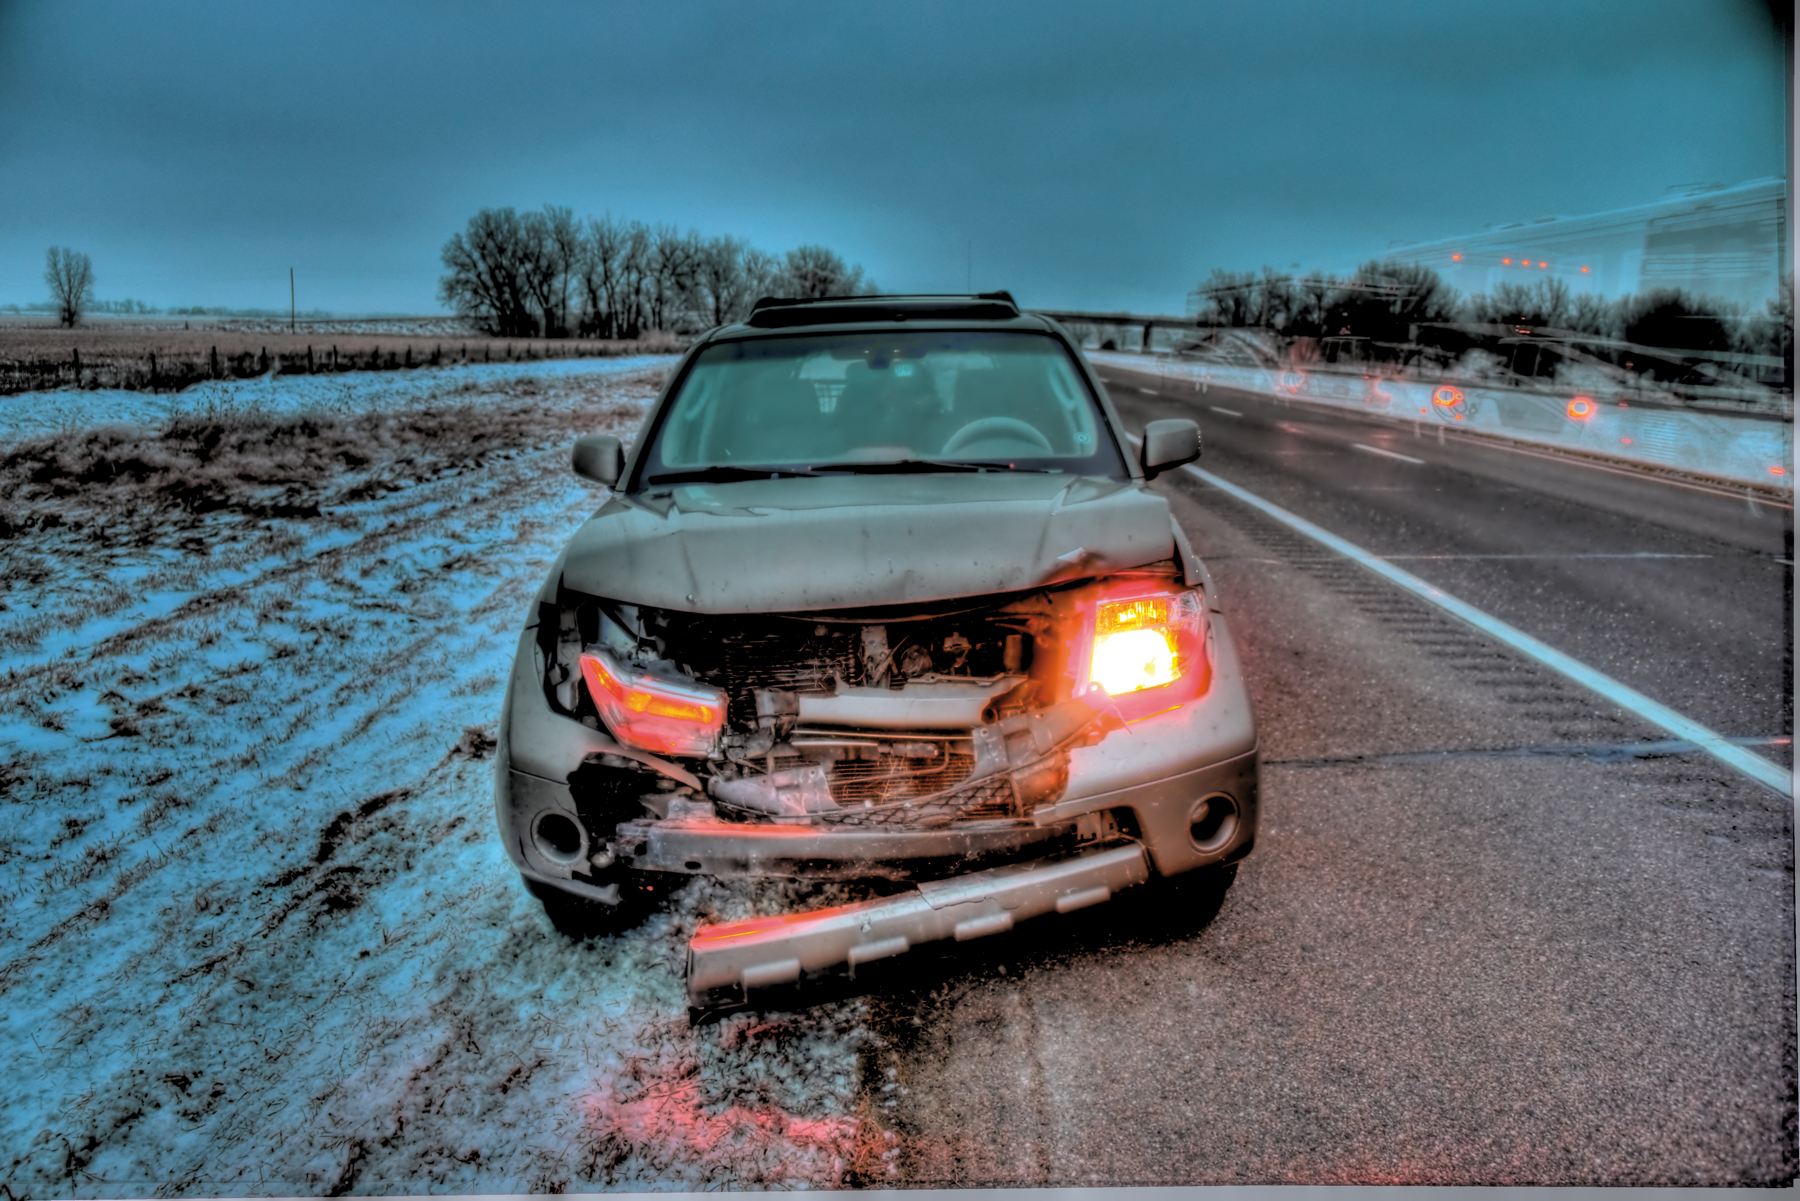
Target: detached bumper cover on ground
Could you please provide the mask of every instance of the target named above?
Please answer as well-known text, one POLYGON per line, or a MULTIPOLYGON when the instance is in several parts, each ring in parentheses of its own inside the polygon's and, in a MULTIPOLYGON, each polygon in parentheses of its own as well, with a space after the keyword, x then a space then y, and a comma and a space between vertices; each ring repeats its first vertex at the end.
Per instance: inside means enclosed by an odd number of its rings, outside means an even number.
POLYGON ((803 974, 846 964, 851 966, 899 955, 918 944, 948 938, 963 941, 1009 930, 1019 921, 1053 912, 1065 913, 1103 902, 1122 889, 1147 881, 1150 872, 1143 846, 1130 842, 1093 848, 1062 857, 1012 865, 921 884, 905 895, 816 911, 706 927, 693 936, 688 947, 687 976, 690 999, 697 1007, 743 995, 748 989, 795 981, 803 974))

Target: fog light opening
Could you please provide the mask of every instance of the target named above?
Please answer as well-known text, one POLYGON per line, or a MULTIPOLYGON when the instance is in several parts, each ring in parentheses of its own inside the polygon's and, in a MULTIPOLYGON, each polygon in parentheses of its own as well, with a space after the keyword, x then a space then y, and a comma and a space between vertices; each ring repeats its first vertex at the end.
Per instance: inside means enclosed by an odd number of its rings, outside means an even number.
POLYGON ((1217 851, 1229 844, 1235 834, 1238 822, 1238 806, 1233 798, 1223 792, 1207 796, 1196 802, 1190 814, 1190 837, 1195 847, 1202 852, 1217 851))
POLYGON ((537 850, 548 860, 561 866, 571 866, 585 859, 585 835, 578 821, 568 814, 555 810, 547 810, 537 817, 533 826, 533 840, 537 850))

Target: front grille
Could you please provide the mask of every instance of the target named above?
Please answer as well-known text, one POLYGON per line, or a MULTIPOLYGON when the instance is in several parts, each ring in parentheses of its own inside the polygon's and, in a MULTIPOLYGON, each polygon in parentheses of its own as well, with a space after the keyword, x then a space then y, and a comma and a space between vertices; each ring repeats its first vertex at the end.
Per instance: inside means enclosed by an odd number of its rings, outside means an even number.
MULTIPOLYGON (((1003 775, 980 781, 969 781, 975 763, 972 754, 952 750, 947 756, 912 758, 886 754, 874 759, 843 759, 830 764, 829 783, 833 799, 844 811, 820 816, 834 824, 877 826, 923 826, 962 820, 989 820, 1014 816, 1014 792, 1009 777, 1003 775)), ((777 771, 803 767, 810 761, 800 756, 776 756, 774 766, 777 771)))
POLYGON ((729 621, 696 622, 690 632, 697 644, 710 643, 712 650, 706 657, 711 670, 701 673, 700 678, 725 690, 729 698, 728 721, 738 729, 754 728, 756 721, 754 690, 761 688, 808 692, 829 691, 836 679, 853 686, 861 684, 865 675, 859 655, 860 635, 857 626, 817 625, 796 620, 746 618, 729 621))

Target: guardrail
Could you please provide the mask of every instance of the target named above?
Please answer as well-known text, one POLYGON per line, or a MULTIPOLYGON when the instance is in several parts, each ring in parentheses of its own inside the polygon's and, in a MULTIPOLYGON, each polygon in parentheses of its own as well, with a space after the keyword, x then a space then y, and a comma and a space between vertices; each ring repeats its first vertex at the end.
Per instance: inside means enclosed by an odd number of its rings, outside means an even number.
POLYGON ((1489 386, 1407 381, 1371 374, 1310 370, 1268 370, 1122 352, 1087 351, 1094 363, 1151 374, 1204 392, 1214 384, 1277 397, 1291 397, 1386 417, 1462 429, 1522 442, 1791 493, 1793 488, 1792 421, 1634 406, 1629 400, 1577 395, 1567 398, 1489 386))

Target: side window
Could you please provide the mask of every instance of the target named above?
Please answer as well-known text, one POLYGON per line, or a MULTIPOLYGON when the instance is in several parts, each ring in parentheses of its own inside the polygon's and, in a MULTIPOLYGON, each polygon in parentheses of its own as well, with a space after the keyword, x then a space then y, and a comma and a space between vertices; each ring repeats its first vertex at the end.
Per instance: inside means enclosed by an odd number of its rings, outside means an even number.
POLYGON ((670 422, 663 436, 662 456, 667 465, 686 466, 704 461, 703 450, 712 421, 718 384, 718 370, 709 366, 697 366, 691 373, 683 389, 683 403, 670 422))

